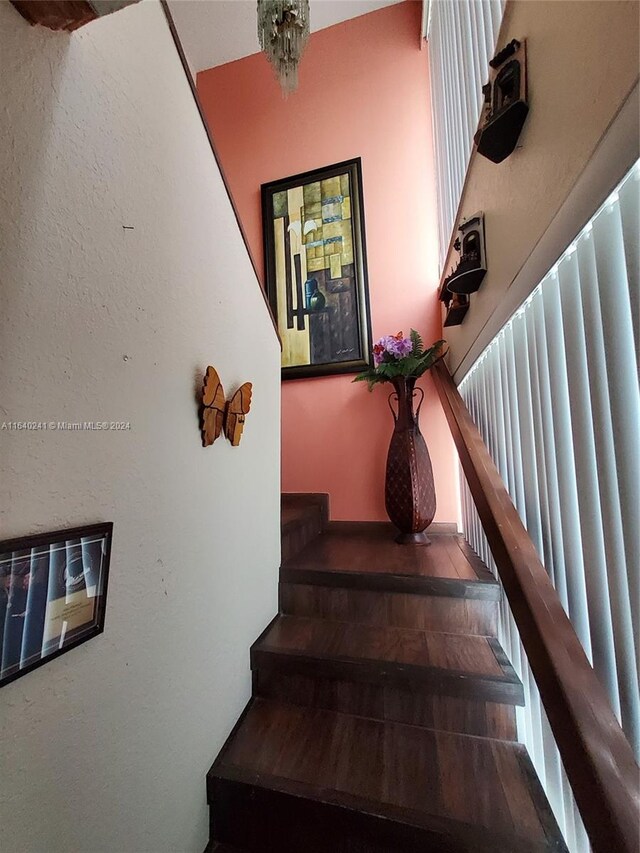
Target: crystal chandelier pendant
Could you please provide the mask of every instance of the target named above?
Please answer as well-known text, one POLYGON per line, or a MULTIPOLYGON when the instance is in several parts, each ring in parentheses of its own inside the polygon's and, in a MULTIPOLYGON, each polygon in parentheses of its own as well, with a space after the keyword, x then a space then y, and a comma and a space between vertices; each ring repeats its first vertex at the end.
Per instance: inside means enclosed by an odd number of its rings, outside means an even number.
POLYGON ((274 69, 285 97, 295 91, 298 85, 298 66, 309 37, 310 30, 309 21, 309 0, 257 0, 258 34, 260 46, 267 56, 274 69))

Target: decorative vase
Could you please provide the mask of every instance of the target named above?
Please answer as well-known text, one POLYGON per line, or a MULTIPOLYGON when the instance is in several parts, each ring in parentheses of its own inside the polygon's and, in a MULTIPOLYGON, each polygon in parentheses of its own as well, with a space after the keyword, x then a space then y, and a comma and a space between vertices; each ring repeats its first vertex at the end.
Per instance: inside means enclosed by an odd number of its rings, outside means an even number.
POLYGON ((419 414, 424 396, 422 389, 415 389, 416 378, 397 377, 392 380, 395 390, 388 399, 395 423, 387 458, 385 489, 385 504, 390 520, 401 531, 395 542, 402 544, 416 544, 429 545, 430 541, 424 531, 431 523, 435 515, 436 501, 432 467, 426 444, 419 428, 419 414), (414 399, 421 394, 417 408, 414 412, 414 399), (392 407, 392 398, 397 403, 397 413, 392 407))

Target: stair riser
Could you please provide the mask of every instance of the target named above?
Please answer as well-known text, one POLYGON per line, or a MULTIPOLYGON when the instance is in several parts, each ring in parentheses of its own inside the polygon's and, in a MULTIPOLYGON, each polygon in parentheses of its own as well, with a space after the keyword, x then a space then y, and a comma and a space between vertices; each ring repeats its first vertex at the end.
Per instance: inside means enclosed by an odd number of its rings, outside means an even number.
MULTIPOLYGON (((514 853, 514 838, 505 840, 477 827, 473 829, 443 821, 441 827, 430 829, 340 806, 245 783, 209 777, 208 786, 211 837, 235 845, 251 853, 361 853, 488 853, 514 853)), ((532 853, 526 844, 517 853, 532 853)))
POLYGON ((496 636, 499 611, 499 601, 451 596, 418 594, 281 582, 280 587, 280 607, 283 614, 382 626, 393 626, 442 632, 488 636, 496 636))
POLYGON ((288 583, 380 592, 391 592, 435 597, 475 599, 498 601, 501 599, 501 590, 494 580, 450 578, 395 574, 391 565, 386 572, 361 572, 334 568, 329 571, 322 568, 302 567, 283 565, 280 572, 280 583, 288 583))
POLYGON ((321 533, 323 528, 323 516, 320 508, 310 508, 301 519, 294 521, 283 527, 281 534, 281 561, 284 562, 300 552, 304 547, 321 533))
POLYGON ((294 674, 273 670, 258 669, 254 674, 254 695, 307 707, 319 708, 382 720, 399 722, 435 729, 506 740, 516 740, 515 708, 511 704, 489 701, 479 701, 457 696, 435 695, 429 689, 419 685, 376 684, 343 679, 294 674))
POLYGON ((354 682, 395 686, 401 689, 415 687, 425 695, 439 695, 479 699, 487 701, 524 705, 523 687, 520 682, 515 683, 504 678, 477 675, 446 670, 371 660, 346 661, 340 659, 312 657, 297 654, 276 653, 253 647, 251 654, 251 665, 253 670, 261 669, 293 675, 343 679, 354 682))
POLYGON ((300 552, 327 527, 329 514, 329 496, 325 494, 282 494, 283 520, 281 527, 281 558, 282 564, 300 552), (283 521, 287 514, 293 512, 296 516, 288 521, 283 521))

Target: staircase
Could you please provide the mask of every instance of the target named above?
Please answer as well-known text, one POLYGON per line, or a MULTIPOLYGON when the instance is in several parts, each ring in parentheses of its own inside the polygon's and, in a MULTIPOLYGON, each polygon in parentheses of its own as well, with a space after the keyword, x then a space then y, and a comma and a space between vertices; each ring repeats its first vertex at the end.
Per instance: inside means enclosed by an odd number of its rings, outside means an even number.
POLYGON ((521 853, 567 850, 525 748, 515 741, 515 706, 523 704, 523 687, 495 637, 501 588, 459 534, 431 532, 432 546, 396 546, 387 524, 328 523, 326 495, 284 496, 282 514, 283 560, 280 575, 280 613, 252 646, 253 697, 208 774, 207 788, 211 814, 211 849, 219 853, 398 853, 402 851, 521 853))

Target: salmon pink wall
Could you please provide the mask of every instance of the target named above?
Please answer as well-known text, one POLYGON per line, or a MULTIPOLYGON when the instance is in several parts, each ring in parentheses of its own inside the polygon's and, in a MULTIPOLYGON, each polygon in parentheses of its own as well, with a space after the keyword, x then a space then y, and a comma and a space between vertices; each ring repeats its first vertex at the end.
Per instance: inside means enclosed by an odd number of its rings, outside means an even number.
MULTIPOLYGON (((196 85, 260 275, 263 271, 260 184, 358 156, 362 158, 366 232, 373 339, 415 326, 428 343, 442 336, 440 312, 437 302, 437 231, 427 52, 419 42, 421 2, 406 2, 370 13, 313 34, 301 64, 299 90, 285 101, 266 59, 260 53, 199 73, 196 85)), ((334 520, 386 520, 383 494, 386 453, 393 424, 386 400, 390 387, 380 386, 370 395, 363 384, 352 385, 349 375, 283 382, 282 393, 282 490, 286 492, 329 492, 334 520)), ((438 503, 437 521, 456 521, 457 509, 453 444, 430 376, 421 381, 426 394, 420 422, 433 462, 438 503)))

